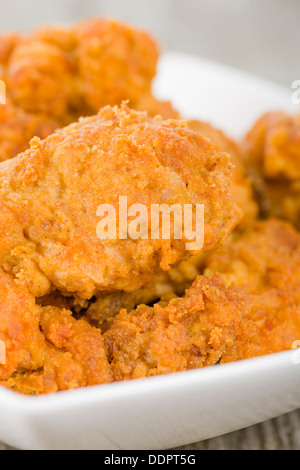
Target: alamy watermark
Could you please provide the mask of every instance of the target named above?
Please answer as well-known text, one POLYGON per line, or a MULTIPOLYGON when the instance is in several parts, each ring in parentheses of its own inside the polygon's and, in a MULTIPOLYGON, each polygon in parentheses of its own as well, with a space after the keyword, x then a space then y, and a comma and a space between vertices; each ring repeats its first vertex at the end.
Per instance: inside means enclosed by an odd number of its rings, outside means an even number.
POLYGON ((5 365, 6 363, 6 346, 4 342, 0 340, 0 365, 5 365))
POLYGON ((103 204, 98 207, 96 215, 102 219, 97 225, 96 232, 99 239, 104 240, 124 240, 128 239, 135 240, 155 240, 159 239, 168 240, 172 239, 177 240, 186 240, 186 251, 198 251, 202 249, 204 244, 204 204, 174 204, 170 206, 167 204, 151 204, 150 208, 144 204, 135 204, 128 206, 127 196, 119 196, 118 208, 111 204, 103 204))
POLYGON ((6 104, 6 88, 5 84, 1 79, 0 82, 0 105, 2 105, 6 104))

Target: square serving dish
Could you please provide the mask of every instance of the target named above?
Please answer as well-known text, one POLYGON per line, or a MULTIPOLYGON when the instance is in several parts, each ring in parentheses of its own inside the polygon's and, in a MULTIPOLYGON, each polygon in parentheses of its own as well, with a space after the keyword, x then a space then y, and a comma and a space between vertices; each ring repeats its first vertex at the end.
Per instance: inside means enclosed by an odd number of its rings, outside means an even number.
MULTIPOLYGON (((0 440, 20 449, 33 450, 65 450, 166 449, 213 437, 245 427, 296 409, 300 406, 300 349, 247 360, 164 376, 98 386, 39 397, 28 397, 0 388, 0 440)), ((222 129, 231 136, 238 139, 247 131, 258 117, 266 111, 283 110, 293 113, 300 110, 292 102, 293 91, 222 65, 183 54, 169 53, 162 57, 155 85, 155 93, 159 98, 170 99, 183 116, 207 121, 222 129)))

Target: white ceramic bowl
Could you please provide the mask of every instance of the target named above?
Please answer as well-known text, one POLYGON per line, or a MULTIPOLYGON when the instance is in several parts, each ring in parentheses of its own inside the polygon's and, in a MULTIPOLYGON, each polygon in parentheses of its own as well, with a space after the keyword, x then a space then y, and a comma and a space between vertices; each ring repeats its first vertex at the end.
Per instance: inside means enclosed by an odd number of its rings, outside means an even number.
MULTIPOLYGON (((44 450, 53 449, 129 450, 138 449, 166 449, 190 443, 236 430, 288 412, 300 406, 300 350, 292 350, 263 357, 165 376, 99 386, 40 397, 28 397, 0 388, 0 440, 20 449, 44 450)), ((281 109, 292 112, 296 111, 291 99, 292 91, 221 65, 180 54, 167 54, 162 58, 155 90, 158 97, 171 99, 184 116, 210 121, 237 139, 241 136, 264 111, 281 109)))

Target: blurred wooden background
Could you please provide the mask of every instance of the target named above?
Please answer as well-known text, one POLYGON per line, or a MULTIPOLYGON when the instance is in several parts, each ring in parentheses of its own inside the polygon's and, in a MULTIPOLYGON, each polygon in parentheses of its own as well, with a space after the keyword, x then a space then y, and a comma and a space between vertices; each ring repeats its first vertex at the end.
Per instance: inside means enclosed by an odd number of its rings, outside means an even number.
MULTIPOLYGON (((96 15, 116 18, 151 31, 161 44, 162 48, 190 53, 225 63, 275 81, 290 88, 292 81, 300 78, 299 44, 300 40, 299 20, 300 16, 300 0, 141 0, 53 0, 49 1, 31 0, 0 0, 0 33, 15 30, 28 31, 35 26, 50 23, 68 23, 96 15)), ((185 449, 211 450, 215 449, 230 450, 262 449, 271 450, 300 450, 300 410, 255 426, 207 441, 186 446, 185 449)), ((10 450, 6 445, 0 443, 0 450, 10 450)))

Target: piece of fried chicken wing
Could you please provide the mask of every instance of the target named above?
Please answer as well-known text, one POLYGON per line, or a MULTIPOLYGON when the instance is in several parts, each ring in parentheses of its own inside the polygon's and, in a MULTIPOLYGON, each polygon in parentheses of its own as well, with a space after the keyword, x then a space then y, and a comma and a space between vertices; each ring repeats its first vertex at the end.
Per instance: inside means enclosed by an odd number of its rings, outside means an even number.
MULTIPOLYGON (((36 139, 32 141, 30 149, 16 158, 2 163, 0 167, 0 267, 28 285, 31 292, 38 297, 48 294, 53 288, 77 294, 83 298, 89 299, 98 291, 121 290, 133 292, 152 281, 159 268, 167 270, 186 255, 189 234, 182 230, 182 238, 175 238, 174 220, 170 225, 170 233, 164 239, 160 232, 153 238, 151 233, 145 239, 122 239, 120 234, 105 240, 98 238, 97 229, 100 218, 97 214, 100 205, 110 204, 118 214, 120 197, 126 197, 128 206, 139 203, 150 212, 152 204, 178 204, 183 211, 183 205, 204 205, 204 243, 197 251, 212 249, 225 241, 239 220, 240 212, 232 200, 230 188, 231 168, 228 155, 216 152, 208 141, 187 128, 184 122, 148 118, 146 114, 132 111, 124 105, 121 109, 106 107, 97 116, 83 120, 43 140, 36 139)), ((127 223, 132 220, 125 214, 127 223)))
POLYGON ((241 146, 249 176, 252 180, 256 198, 260 208, 260 214, 263 218, 272 217, 278 217, 288 220, 299 229, 300 223, 300 115, 289 115, 283 112, 271 112, 262 116, 248 133, 242 142, 241 146))
POLYGON ((15 34, 0 35, 0 79, 5 82, 7 102, 10 106, 0 106, 0 161, 14 157, 29 147, 29 141, 35 136, 45 138, 55 130, 76 121, 82 116, 95 115, 104 105, 120 105, 122 101, 128 100, 132 108, 148 112, 150 116, 161 115, 164 119, 180 117, 170 103, 157 100, 152 93, 152 81, 156 73, 159 50, 155 41, 145 32, 115 21, 104 19, 91 19, 72 26, 49 26, 33 31, 28 37, 15 34))
POLYGON ((163 118, 177 118, 178 114, 168 102, 160 102, 152 96, 152 81, 156 73, 159 51, 157 44, 147 33, 116 21, 104 19, 90 19, 70 27, 49 26, 37 30, 27 37, 9 35, 0 37, 0 58, 1 74, 7 86, 7 92, 14 105, 29 113, 44 114, 60 122, 62 126, 70 123, 79 117, 96 114, 104 105, 120 105, 122 101, 128 100, 132 108, 147 112, 151 115, 161 114, 163 118))
POLYGON ((10 102, 4 105, 0 105, 0 162, 4 161, 15 156, 24 151, 29 147, 30 140, 35 136, 39 137, 43 139, 53 133, 56 129, 60 127, 59 123, 52 119, 49 119, 46 115, 25 113, 22 109, 12 105, 10 102))
POLYGON ((85 320, 75 320, 70 311, 51 306, 43 307, 36 304, 34 299, 26 287, 9 275, 0 270, 0 285, 1 289, 0 310, 0 339, 1 343, 0 384, 4 386, 23 393, 30 394, 48 393, 85 386, 110 382, 110 370, 105 353, 103 339, 99 330, 90 326, 85 320))
POLYGON ((258 214, 258 207, 255 199, 251 181, 249 177, 246 176, 246 169, 240 149, 238 144, 223 133, 221 130, 217 129, 210 124, 202 121, 193 120, 188 122, 190 128, 210 139, 217 151, 227 152, 231 155, 231 160, 234 166, 232 178, 232 192, 234 200, 244 213, 243 217, 238 227, 239 230, 244 230, 252 225, 256 219, 258 214))

